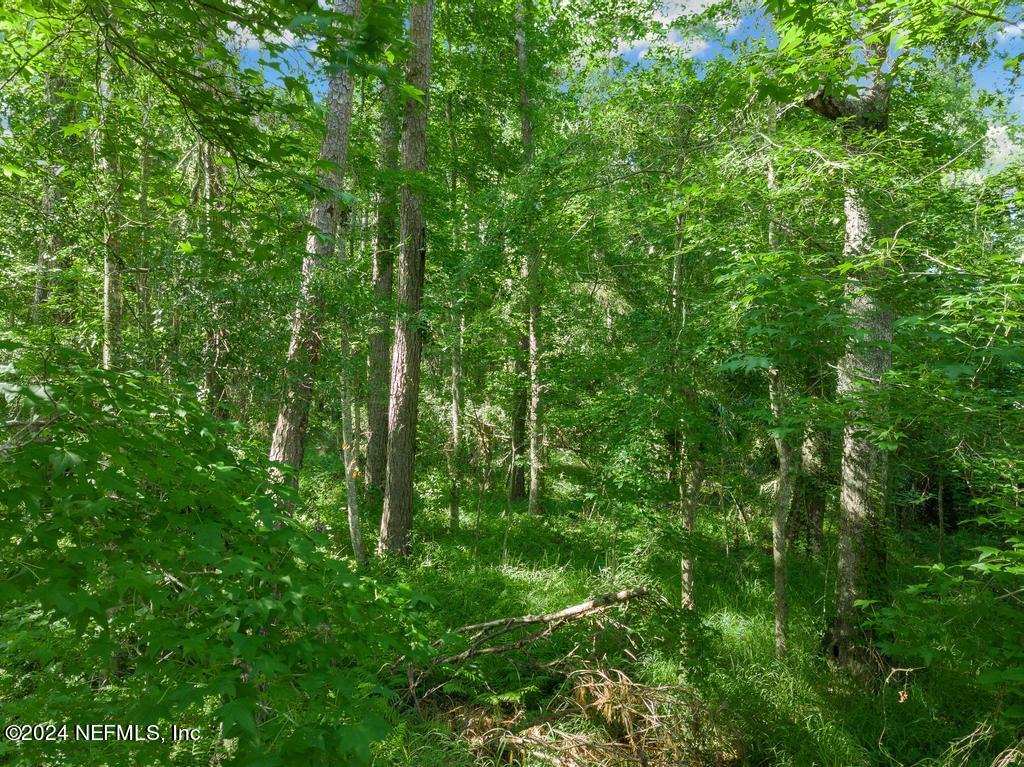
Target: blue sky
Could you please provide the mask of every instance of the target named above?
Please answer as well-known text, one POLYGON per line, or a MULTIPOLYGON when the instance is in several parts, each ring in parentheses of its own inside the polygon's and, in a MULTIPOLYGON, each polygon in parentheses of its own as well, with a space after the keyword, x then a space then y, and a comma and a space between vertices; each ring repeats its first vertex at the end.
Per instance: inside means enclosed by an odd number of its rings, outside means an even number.
MULTIPOLYGON (((1012 74, 1004 68, 1001 56, 1014 56, 1024 52, 1024 23, 1013 26, 996 27, 996 56, 984 65, 975 69, 975 84, 984 89, 1009 95, 1011 108, 1018 116, 1024 116, 1024 82, 1014 84, 1012 74)), ((720 24, 720 28, 725 34, 725 43, 746 39, 755 39, 774 34, 770 24, 761 13, 753 13, 744 17, 720 24)), ((723 44, 712 40, 683 37, 678 30, 670 30, 666 41, 696 60, 703 61, 723 54, 723 44)), ((665 0, 657 19, 667 25, 684 13, 699 12, 711 5, 711 0, 665 0)), ((628 63, 643 65, 643 59, 655 40, 649 39, 621 48, 618 52, 628 63)), ((1012 19, 1024 19, 1024 9, 1015 4, 1008 13, 1012 19)))

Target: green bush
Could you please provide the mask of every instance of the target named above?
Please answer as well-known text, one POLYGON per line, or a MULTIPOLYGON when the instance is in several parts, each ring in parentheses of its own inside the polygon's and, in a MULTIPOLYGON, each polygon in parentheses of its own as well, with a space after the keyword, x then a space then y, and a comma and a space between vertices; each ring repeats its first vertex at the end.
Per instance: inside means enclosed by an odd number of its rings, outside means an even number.
POLYGON ((42 722, 68 726, 67 740, 44 743, 0 742, 0 762, 15 764, 195 764, 216 761, 250 765, 363 763, 369 760, 369 742, 385 734, 388 696, 382 675, 390 660, 420 644, 409 621, 419 600, 407 587, 381 587, 332 553, 328 538, 304 525, 296 496, 268 476, 264 459, 228 445, 229 426, 206 414, 194 390, 175 390, 139 374, 110 372, 68 363, 58 373, 23 360, 0 375, 10 417, 0 480, 0 658, 0 697, 6 725, 42 722), (74 724, 158 724, 165 742, 76 742, 74 724), (170 725, 200 728, 198 742, 170 742, 170 725))

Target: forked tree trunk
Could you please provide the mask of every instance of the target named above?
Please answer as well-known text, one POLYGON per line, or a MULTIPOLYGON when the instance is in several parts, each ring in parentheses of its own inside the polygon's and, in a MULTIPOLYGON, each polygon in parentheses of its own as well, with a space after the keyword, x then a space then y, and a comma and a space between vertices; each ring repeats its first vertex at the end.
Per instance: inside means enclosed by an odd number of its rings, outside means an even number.
MULTIPOLYGON (((410 551, 413 514, 414 469, 422 340, 419 326, 426 253, 426 231, 422 192, 407 182, 401 190, 398 280, 398 316, 395 326, 390 395, 386 485, 378 548, 379 553, 406 555, 410 551)), ((421 0, 410 7, 410 38, 412 50, 407 66, 406 81, 423 93, 422 100, 410 99, 406 101, 401 144, 401 166, 404 173, 421 175, 427 170, 427 134, 434 0, 421 0)))
POLYGON ((392 313, 384 308, 392 303, 394 260, 398 226, 398 209, 393 177, 398 168, 399 150, 398 105, 393 86, 383 85, 379 141, 379 169, 382 173, 376 198, 377 213, 376 236, 372 264, 372 284, 376 314, 369 338, 367 412, 366 485, 376 504, 382 500, 386 480, 390 378, 392 313))
MULTIPOLYGON (((313 203, 310 221, 311 231, 308 235, 302 269, 300 293, 291 323, 291 337, 285 371, 286 378, 269 456, 270 460, 288 465, 298 469, 302 466, 308 417, 313 391, 313 383, 321 346, 321 302, 318 291, 319 274, 327 259, 334 253, 341 210, 340 193, 344 176, 351 122, 354 82, 350 70, 343 68, 331 75, 326 102, 326 129, 320 152, 320 160, 330 165, 320 175, 320 191, 313 203)), ((334 0, 334 11, 353 18, 359 13, 359 0, 334 0)))

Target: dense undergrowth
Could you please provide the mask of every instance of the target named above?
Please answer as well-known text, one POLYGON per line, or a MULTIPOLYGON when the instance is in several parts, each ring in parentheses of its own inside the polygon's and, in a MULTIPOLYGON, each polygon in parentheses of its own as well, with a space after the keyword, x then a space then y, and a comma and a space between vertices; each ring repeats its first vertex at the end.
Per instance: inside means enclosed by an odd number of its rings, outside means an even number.
MULTIPOLYGON (((976 646, 981 638, 1021 626, 990 610, 991 600, 977 590, 965 588, 928 604, 929 618, 901 621, 884 660, 891 672, 867 687, 834 671, 820 648, 834 591, 835 553, 831 535, 821 563, 796 546, 791 562, 791 652, 783 662, 774 659, 770 535, 766 513, 759 514, 737 546, 711 491, 702 510, 695 550, 698 575, 696 617, 678 609, 681 536, 664 504, 614 496, 596 508, 582 499, 588 478, 578 467, 564 466, 553 490, 550 512, 539 520, 508 504, 501 490, 463 499, 462 527, 451 532, 443 486, 425 484, 412 561, 404 565, 377 565, 381 577, 401 579, 437 600, 425 631, 438 638, 457 626, 500 617, 555 610, 603 592, 640 585, 650 586, 669 603, 630 607, 617 620, 618 626, 580 627, 532 645, 530 659, 549 663, 597 632, 595 646, 576 652, 570 663, 623 669, 639 682, 674 685, 692 694, 740 735, 742 765, 987 765, 1014 740, 1013 721, 1000 717, 1006 695, 979 682, 986 669, 976 646), (981 735, 965 762, 955 744, 973 733, 981 735), (624 640, 624 627, 635 632, 636 647, 624 640)), ((497 762, 473 747, 462 720, 450 713, 467 705, 490 710, 494 721, 529 722, 540 717, 560 690, 561 677, 502 656, 452 668, 449 682, 418 710, 410 706, 395 711, 394 730, 376 749, 376 764, 456 767, 497 762)), ((917 534, 896 535, 890 555, 890 579, 901 615, 911 615, 935 557, 934 540, 917 534)), ((337 465, 328 456, 303 477, 316 511, 327 521, 336 519, 343 508, 337 465)), ((947 562, 967 559, 977 542, 968 527, 947 538, 947 562)))

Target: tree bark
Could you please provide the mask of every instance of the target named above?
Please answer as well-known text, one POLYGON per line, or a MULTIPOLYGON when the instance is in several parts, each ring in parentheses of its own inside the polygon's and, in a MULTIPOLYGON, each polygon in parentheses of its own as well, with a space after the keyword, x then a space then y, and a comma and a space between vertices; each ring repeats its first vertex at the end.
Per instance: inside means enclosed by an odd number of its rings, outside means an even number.
POLYGON ((399 139, 397 99, 393 87, 385 83, 382 89, 382 102, 379 135, 379 163, 380 177, 376 199, 377 214, 376 237, 372 265, 372 284, 376 315, 369 339, 367 412, 366 486, 377 501, 382 500, 386 479, 388 431, 388 410, 391 370, 391 331, 393 316, 389 309, 392 301, 394 258, 398 226, 398 205, 393 189, 399 158, 399 139))
POLYGON ((686 544, 687 550, 680 563, 681 575, 681 608, 691 610, 695 608, 694 585, 694 535, 696 528, 696 514, 698 502, 704 479, 704 465, 701 460, 690 461, 690 469, 688 478, 684 468, 679 468, 685 484, 685 498, 681 499, 683 508, 683 526, 686 537, 686 544))
MULTIPOLYGON (((882 593, 884 589, 885 566, 884 531, 888 466, 888 453, 871 441, 870 428, 861 424, 868 415, 864 406, 863 385, 877 386, 892 364, 888 347, 892 337, 892 316, 880 303, 869 282, 873 274, 851 274, 847 280, 848 315, 855 335, 839 363, 837 392, 840 398, 854 401, 854 409, 843 432, 836 614, 833 630, 834 651, 841 665, 854 666, 861 662, 858 646, 859 621, 855 601, 882 593)), ((844 251, 847 258, 860 257, 869 247, 873 229, 861 192, 851 187, 846 190, 846 238, 844 251)))
MULTIPOLYGON (((401 189, 398 283, 399 312, 395 325, 390 394, 386 485, 378 553, 409 554, 412 530, 415 451, 422 342, 419 324, 426 254, 426 230, 422 192, 407 182, 401 189)), ((406 81, 423 93, 422 100, 410 99, 406 101, 401 144, 401 166, 404 173, 421 175, 427 170, 427 135, 434 0, 419 0, 410 7, 410 38, 412 50, 407 66, 406 81)))
POLYGON ((802 521, 808 549, 812 555, 816 557, 821 555, 824 537, 823 527, 825 514, 829 444, 829 433, 808 423, 801 445, 800 454, 800 468, 797 478, 798 498, 797 507, 802 515, 802 521))
POLYGON ((776 655, 779 659, 787 653, 788 631, 787 558, 787 520, 792 502, 795 474, 794 448, 788 438, 779 432, 785 412, 785 395, 781 375, 777 367, 771 367, 768 372, 770 404, 776 430, 773 438, 779 462, 772 529, 774 580, 775 632, 776 655))
MULTIPOLYGON (((321 346, 321 303, 317 284, 319 274, 326 260, 334 253, 341 206, 339 196, 345 171, 351 122, 354 82, 351 72, 344 67, 330 76, 326 104, 326 128, 319 159, 331 165, 320 173, 320 191, 313 203, 310 221, 311 231, 308 235, 302 269, 300 293, 291 323, 291 337, 285 371, 286 379, 269 455, 270 460, 293 466, 296 470, 302 467, 309 410, 312 398, 314 377, 321 346)), ((335 0, 334 11, 353 18, 359 13, 359 0, 335 0)))
MULTIPOLYGON (((827 637, 829 649, 841 666, 856 670, 865 666, 867 637, 861 628, 855 601, 883 594, 885 587, 885 552, 884 527, 888 478, 888 453, 870 440, 870 428, 863 424, 873 416, 864 386, 877 387, 891 366, 889 347, 892 338, 893 316, 880 302, 875 284, 882 275, 878 266, 851 270, 846 281, 847 316, 853 335, 838 366, 837 395, 852 405, 843 433, 836 597, 836 613, 827 637)), ((842 98, 831 95, 825 86, 804 101, 808 107, 821 116, 855 130, 883 134, 889 123, 891 80, 885 69, 889 51, 884 40, 877 38, 866 45, 865 52, 874 68, 869 83, 854 96, 842 98)), ((853 182, 848 182, 844 192, 845 225, 843 257, 849 262, 857 262, 872 250, 875 233, 863 191, 853 182)), ((857 133, 851 135, 852 152, 857 152, 857 133)))
POLYGON ((102 366, 107 370, 120 366, 122 351, 122 276, 123 268, 121 242, 122 210, 122 179, 119 153, 113 136, 110 103, 113 85, 111 81, 113 69, 109 56, 105 58, 99 74, 98 85, 99 113, 96 144, 96 163, 101 199, 103 227, 103 323, 102 366))
MULTIPOLYGON (((138 268, 135 282, 138 320, 146 350, 146 358, 150 359, 153 352, 153 341, 154 319, 152 304, 152 292, 150 284, 150 272, 153 261, 149 251, 150 246, 148 233, 150 225, 149 196, 149 186, 152 162, 152 151, 148 131, 144 129, 140 149, 139 208, 139 217, 141 224, 139 234, 139 249, 136 261, 138 268)), ((152 108, 147 100, 143 119, 148 123, 152 108)))
MULTIPOLYGON (((524 224, 526 239, 525 272, 527 315, 527 341, 529 376, 529 395, 527 409, 530 472, 528 509, 531 514, 541 514, 543 504, 544 466, 544 447, 540 367, 541 345, 540 332, 541 308, 540 253, 531 240, 530 222, 528 217, 524 224)), ((529 169, 534 164, 533 117, 528 81, 527 37, 526 33, 527 11, 524 0, 517 2, 515 19, 516 23, 515 44, 517 60, 521 136, 524 168, 529 169)), ((533 194, 527 193, 526 217, 532 216, 533 194)))
POLYGON ((452 434, 452 443, 449 455, 449 507, 450 527, 452 531, 458 530, 460 522, 459 497, 463 461, 462 422, 463 395, 462 390, 462 341, 464 320, 461 312, 452 311, 452 320, 453 336, 451 356, 451 395, 450 410, 452 434))
MULTIPOLYGON (((203 214, 202 227, 206 249, 211 252, 216 252, 222 240, 222 210, 220 201, 224 190, 223 172, 217 161, 215 146, 209 141, 201 140, 198 146, 197 181, 197 193, 200 198, 203 214)), ((214 293, 211 297, 209 323, 206 329, 204 385, 207 410, 218 419, 225 419, 229 416, 226 406, 226 387, 223 370, 227 347, 219 298, 214 293)))
MULTIPOLYGON (((46 165, 47 175, 40 203, 40 210, 46 233, 40 240, 36 268, 36 279, 32 309, 32 322, 39 322, 43 308, 48 300, 55 277, 60 269, 59 254, 64 244, 61 235, 59 208, 64 191, 60 177, 61 167, 58 161, 51 161, 46 165)), ((59 94, 65 83, 62 77, 50 75, 46 81, 46 94, 49 110, 48 129, 56 136, 67 121, 69 111, 59 94)))
MULTIPOLYGON (((355 431, 353 427, 353 400, 347 381, 346 374, 343 370, 340 375, 340 381, 342 408, 342 448, 346 482, 347 518, 350 539, 355 560, 361 565, 366 564, 368 560, 362 537, 358 496, 358 452, 355 442, 355 431)), ((343 358, 347 361, 350 351, 347 336, 342 345, 343 358)))

